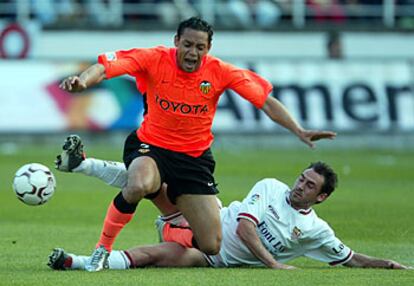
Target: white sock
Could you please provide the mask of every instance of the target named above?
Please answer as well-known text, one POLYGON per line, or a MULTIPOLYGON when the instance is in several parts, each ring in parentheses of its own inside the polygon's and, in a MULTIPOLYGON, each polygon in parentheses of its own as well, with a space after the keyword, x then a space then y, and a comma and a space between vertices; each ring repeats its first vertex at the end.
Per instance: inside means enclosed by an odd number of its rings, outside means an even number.
POLYGON ((69 253, 68 255, 72 258, 72 264, 70 268, 74 270, 83 270, 85 269, 85 265, 89 259, 90 258, 89 256, 85 256, 77 255, 69 253))
POLYGON ((127 171, 124 164, 119 162, 108 161, 92 158, 85 158, 78 167, 73 169, 73 172, 80 173, 97 178, 103 181, 109 185, 118 188, 123 188, 127 183, 127 171))
POLYGON ((128 257, 125 253, 124 251, 114 250, 110 253, 110 255, 108 259, 109 269, 120 270, 129 269, 131 265, 131 262, 128 257))
MULTIPOLYGON (((108 261, 109 269, 120 270, 129 269, 131 264, 130 260, 124 252, 124 251, 113 250, 110 254, 108 258, 108 261)), ((70 269, 75 270, 85 270, 85 266, 90 258, 89 256, 76 255, 74 254, 69 253, 68 255, 72 258, 72 263, 70 269)))
POLYGON ((189 225, 187 221, 184 217, 181 212, 177 212, 172 214, 164 216, 165 215, 160 216, 161 219, 165 222, 167 222, 171 224, 172 225, 185 227, 189 225))

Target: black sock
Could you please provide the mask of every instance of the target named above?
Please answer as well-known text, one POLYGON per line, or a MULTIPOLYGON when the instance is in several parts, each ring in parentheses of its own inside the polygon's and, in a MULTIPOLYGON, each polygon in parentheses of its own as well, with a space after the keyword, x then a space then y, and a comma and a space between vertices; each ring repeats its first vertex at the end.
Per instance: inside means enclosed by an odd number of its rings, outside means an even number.
POLYGON ((130 214, 134 213, 137 207, 138 203, 135 203, 131 204, 126 201, 123 196, 121 191, 114 199, 113 201, 114 205, 117 209, 117 210, 121 212, 121 213, 130 214))

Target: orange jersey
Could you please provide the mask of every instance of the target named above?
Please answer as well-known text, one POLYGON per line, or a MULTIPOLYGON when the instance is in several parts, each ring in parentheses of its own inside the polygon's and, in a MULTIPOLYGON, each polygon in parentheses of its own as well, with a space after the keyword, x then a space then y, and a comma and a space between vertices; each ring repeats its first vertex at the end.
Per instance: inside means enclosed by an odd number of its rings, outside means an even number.
POLYGON ((211 129, 219 98, 225 89, 232 89, 259 109, 263 106, 267 97, 272 90, 272 85, 266 80, 251 71, 238 68, 215 57, 207 55, 203 58, 200 68, 196 71, 190 73, 182 71, 176 63, 176 48, 156 47, 147 49, 134 49, 103 54, 98 57, 98 62, 105 66, 106 78, 110 78, 126 74, 130 75, 136 78, 138 90, 147 94, 148 111, 137 133, 138 138, 143 142, 173 151, 185 153, 194 157, 198 157, 211 146, 214 138, 211 129))

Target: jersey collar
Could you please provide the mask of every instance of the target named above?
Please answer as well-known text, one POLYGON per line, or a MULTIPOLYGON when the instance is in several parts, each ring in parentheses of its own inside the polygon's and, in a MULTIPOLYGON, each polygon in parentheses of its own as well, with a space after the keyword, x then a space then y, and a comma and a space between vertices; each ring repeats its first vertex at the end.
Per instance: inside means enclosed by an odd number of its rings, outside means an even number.
POLYGON ((289 197, 289 192, 287 192, 287 194, 285 198, 288 205, 290 205, 294 210, 303 215, 307 215, 311 213, 312 212, 312 208, 304 209, 300 209, 298 210, 294 208, 291 204, 289 197))

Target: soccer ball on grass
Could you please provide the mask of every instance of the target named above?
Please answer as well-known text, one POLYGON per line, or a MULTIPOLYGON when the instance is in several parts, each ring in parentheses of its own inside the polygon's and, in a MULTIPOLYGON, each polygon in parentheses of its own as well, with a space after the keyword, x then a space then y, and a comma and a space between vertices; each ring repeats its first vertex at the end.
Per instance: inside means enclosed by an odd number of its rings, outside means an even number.
POLYGON ((54 175, 49 169, 49 168, 41 164, 35 163, 31 163, 23 166, 16 172, 13 182, 13 188, 18 199, 28 205, 40 205, 45 203, 53 196, 55 189, 56 185, 56 181, 54 175))

